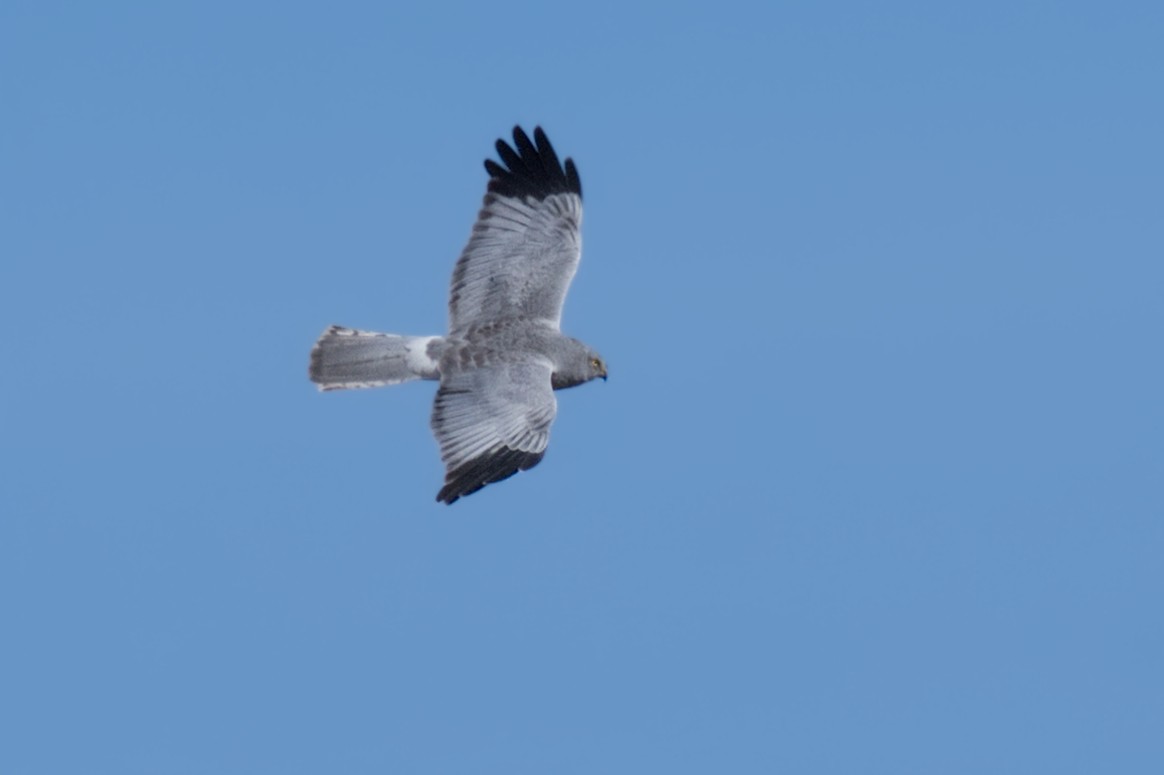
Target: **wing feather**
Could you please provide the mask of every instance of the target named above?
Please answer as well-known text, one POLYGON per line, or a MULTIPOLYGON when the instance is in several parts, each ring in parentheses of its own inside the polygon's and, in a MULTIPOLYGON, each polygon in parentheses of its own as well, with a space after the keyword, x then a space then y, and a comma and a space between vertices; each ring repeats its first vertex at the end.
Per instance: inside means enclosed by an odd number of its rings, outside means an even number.
POLYGON ((454 269, 450 293, 450 332, 462 332, 479 323, 510 318, 538 319, 558 328, 565 297, 580 260, 582 204, 580 179, 571 158, 563 166, 543 130, 537 127, 532 141, 520 127, 514 127, 514 146, 499 139, 496 145, 501 164, 487 159, 484 166, 490 177, 484 202, 467 244, 454 269))
POLYGON ((435 398, 431 422, 446 468, 446 479, 436 499, 449 504, 490 484, 507 478, 540 462, 548 445, 550 427, 556 414, 556 403, 551 384, 552 365, 546 359, 529 359, 442 374, 442 384, 435 398))

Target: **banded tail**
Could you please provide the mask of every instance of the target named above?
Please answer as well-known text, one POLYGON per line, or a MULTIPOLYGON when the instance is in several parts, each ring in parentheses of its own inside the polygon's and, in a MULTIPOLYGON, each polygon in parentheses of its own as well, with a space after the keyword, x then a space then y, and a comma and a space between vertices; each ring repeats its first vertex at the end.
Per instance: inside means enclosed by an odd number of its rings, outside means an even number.
POLYGON ((311 351, 309 377, 322 391, 378 387, 419 379, 439 380, 439 360, 444 341, 440 336, 406 336, 365 331, 336 326, 332 326, 321 335, 311 351))

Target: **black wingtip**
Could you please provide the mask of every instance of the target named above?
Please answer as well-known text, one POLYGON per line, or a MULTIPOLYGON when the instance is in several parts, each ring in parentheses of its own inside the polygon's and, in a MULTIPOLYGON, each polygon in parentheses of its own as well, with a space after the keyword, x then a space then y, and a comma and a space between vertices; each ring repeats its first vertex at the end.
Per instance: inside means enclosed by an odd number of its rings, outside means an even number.
POLYGON ((438 492, 436 500, 450 505, 462 497, 475 493, 487 485, 502 481, 521 471, 527 470, 538 464, 544 456, 544 452, 528 452, 504 447, 499 450, 469 461, 460 467, 447 473, 444 487, 438 492))
POLYGON ((490 177, 488 191, 499 196, 514 197, 531 197, 540 200, 556 194, 572 193, 582 197, 580 178, 572 159, 567 158, 563 166, 541 126, 534 127, 533 141, 519 125, 513 128, 513 146, 498 138, 495 145, 501 164, 489 159, 485 161, 485 167, 490 177))

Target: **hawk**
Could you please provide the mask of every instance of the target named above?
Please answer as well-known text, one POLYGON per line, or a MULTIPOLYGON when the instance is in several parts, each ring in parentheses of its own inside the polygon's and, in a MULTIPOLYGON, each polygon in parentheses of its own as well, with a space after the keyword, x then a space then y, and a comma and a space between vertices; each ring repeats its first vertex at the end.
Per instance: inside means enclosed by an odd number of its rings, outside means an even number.
POLYGON ((455 265, 450 288, 448 332, 445 336, 406 336, 330 326, 310 351, 309 377, 322 390, 370 388, 420 379, 439 381, 430 423, 447 473, 436 500, 448 504, 536 465, 543 459, 558 406, 553 391, 608 377, 606 363, 591 347, 560 332, 562 306, 581 257, 582 191, 577 169, 570 157, 561 162, 541 127, 535 128, 532 139, 519 127, 513 129, 513 146, 500 139, 495 144, 500 163, 489 158, 484 162, 490 181, 469 240, 455 265))

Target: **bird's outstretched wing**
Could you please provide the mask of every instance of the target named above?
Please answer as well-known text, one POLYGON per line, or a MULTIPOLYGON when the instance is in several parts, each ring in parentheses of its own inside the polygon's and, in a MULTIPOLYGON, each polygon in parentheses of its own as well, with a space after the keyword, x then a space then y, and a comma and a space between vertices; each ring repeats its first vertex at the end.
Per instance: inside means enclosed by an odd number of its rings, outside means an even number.
POLYGON ((552 366, 547 359, 531 357, 521 360, 495 364, 444 374, 434 402, 431 423, 446 469, 445 483, 436 500, 449 504, 492 483, 501 481, 540 462, 548 444, 550 427, 556 415, 556 402, 551 385, 552 366))
POLYGON ((541 127, 534 128, 533 142, 520 127, 514 127, 514 147, 499 139, 495 145, 502 164, 486 159, 485 167, 490 177, 484 202, 467 244, 455 266, 451 286, 449 308, 449 330, 452 335, 478 323, 514 318, 544 321, 558 329, 567 289, 576 271, 581 255, 580 229, 582 214, 581 183, 575 166, 569 157, 562 164, 541 127))

